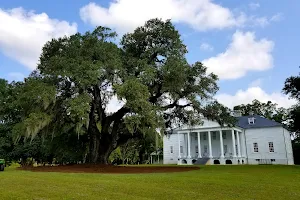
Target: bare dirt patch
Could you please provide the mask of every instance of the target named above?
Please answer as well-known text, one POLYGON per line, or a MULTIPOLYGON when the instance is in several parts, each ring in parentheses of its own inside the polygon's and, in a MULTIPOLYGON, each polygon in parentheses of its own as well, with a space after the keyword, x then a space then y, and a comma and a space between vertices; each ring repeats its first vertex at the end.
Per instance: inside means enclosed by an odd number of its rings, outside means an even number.
POLYGON ((28 167, 19 168, 22 170, 26 170, 36 172, 53 172, 74 173, 114 173, 121 174, 142 173, 161 173, 180 172, 184 172, 188 171, 197 170, 200 168, 198 167, 194 167, 190 166, 188 167, 166 166, 123 166, 103 165, 81 164, 79 165, 72 165, 50 166, 28 167))

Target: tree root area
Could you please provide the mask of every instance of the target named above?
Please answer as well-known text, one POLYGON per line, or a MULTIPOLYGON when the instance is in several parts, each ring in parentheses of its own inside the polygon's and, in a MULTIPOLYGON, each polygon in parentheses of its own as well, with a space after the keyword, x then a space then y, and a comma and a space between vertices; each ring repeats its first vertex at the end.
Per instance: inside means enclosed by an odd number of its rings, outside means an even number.
POLYGON ((78 164, 74 165, 70 165, 50 166, 26 167, 21 167, 18 169, 22 170, 26 170, 36 172, 52 172, 75 173, 110 173, 121 174, 144 173, 161 173, 180 172, 184 172, 188 171, 197 170, 199 169, 199 167, 187 166, 189 167, 179 166, 144 166, 146 165, 140 166, 118 166, 108 165, 88 164, 78 164))

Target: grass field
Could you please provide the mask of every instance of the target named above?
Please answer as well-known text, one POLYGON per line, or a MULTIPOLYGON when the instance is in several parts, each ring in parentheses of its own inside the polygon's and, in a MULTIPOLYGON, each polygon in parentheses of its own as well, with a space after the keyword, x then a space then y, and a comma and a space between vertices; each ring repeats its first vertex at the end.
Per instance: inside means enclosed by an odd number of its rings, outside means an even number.
POLYGON ((155 174, 106 174, 54 173, 22 171, 7 167, 6 171, 0 173, 0 199, 44 199, 139 199, 224 199, 277 199, 275 200, 283 199, 287 200, 300 199, 300 166, 203 166, 199 170, 187 172, 155 174))

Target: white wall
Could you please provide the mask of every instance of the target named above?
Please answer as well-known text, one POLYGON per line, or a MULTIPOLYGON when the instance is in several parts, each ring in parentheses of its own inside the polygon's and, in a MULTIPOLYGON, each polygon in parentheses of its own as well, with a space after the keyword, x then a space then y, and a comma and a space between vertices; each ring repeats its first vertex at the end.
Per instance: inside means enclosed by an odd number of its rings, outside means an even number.
MULTIPOLYGON (((163 140, 163 163, 166 164, 177 164, 178 158, 179 149, 178 140, 178 135, 176 134, 167 134, 169 135, 164 135, 163 140), (172 145, 173 147, 173 153, 171 153, 170 148, 172 145)), ((181 133, 180 137, 182 137, 179 139, 183 142, 183 137, 184 137, 181 133)), ((182 142, 181 146, 182 145, 185 146, 182 142)))
POLYGON ((286 146, 287 155, 288 161, 288 165, 294 165, 294 159, 293 155, 292 144, 291 139, 290 132, 289 132, 285 129, 283 129, 284 133, 285 140, 286 146))
POLYGON ((269 163, 271 159, 276 159, 272 164, 289 164, 293 163, 293 160, 290 137, 288 132, 281 127, 270 127, 266 128, 259 128, 247 129, 245 130, 246 142, 248 161, 249 164, 259 164, 259 162, 268 161, 269 163), (274 146, 274 152, 269 152, 269 142, 273 142, 274 146), (254 148, 253 143, 258 143, 258 152, 254 152, 254 148), (260 158, 260 161, 256 160, 260 158))

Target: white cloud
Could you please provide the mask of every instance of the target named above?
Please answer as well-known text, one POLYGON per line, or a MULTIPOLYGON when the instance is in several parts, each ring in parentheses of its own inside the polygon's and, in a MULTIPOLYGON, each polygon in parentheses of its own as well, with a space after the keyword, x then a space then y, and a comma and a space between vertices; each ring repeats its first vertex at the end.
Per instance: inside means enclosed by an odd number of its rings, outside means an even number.
POLYGON ((207 43, 202 43, 200 47, 201 50, 208 51, 213 51, 214 49, 215 48, 211 45, 207 43))
POLYGON ((270 21, 267 17, 251 17, 251 20, 250 21, 252 22, 253 26, 259 26, 264 27, 268 25, 269 25, 270 21))
POLYGON ((259 26, 264 27, 268 25, 273 22, 278 22, 282 20, 283 20, 283 15, 282 13, 278 13, 270 17, 263 16, 265 17, 260 17, 254 16, 248 17, 247 22, 250 26, 259 26))
POLYGON ((8 76, 10 80, 19 81, 23 81, 25 77, 25 75, 21 73, 17 72, 12 72, 8 74, 8 76))
POLYGON ((278 13, 274 15, 270 18, 270 22, 271 21, 277 22, 283 20, 284 17, 282 13, 278 13))
POLYGON ((242 32, 238 31, 233 34, 232 40, 225 52, 219 54, 214 57, 209 58, 202 61, 204 65, 208 67, 208 72, 213 72, 218 75, 220 79, 236 79, 242 77, 249 71, 263 71, 269 69, 273 67, 273 58, 271 54, 274 44, 271 40, 264 39, 256 40, 254 32, 242 32))
POLYGON ((0 51, 7 56, 15 60, 24 65, 30 69, 35 69, 43 46, 48 40, 66 35, 70 35, 77 32, 77 27, 76 23, 71 24, 65 21, 60 21, 56 19, 50 19, 46 13, 35 14, 33 11, 27 11, 22 8, 16 8, 9 10, 4 10, 0 9, 0 51))
POLYGON ((251 8, 249 9, 255 10, 259 8, 261 6, 259 5, 261 4, 252 2, 247 5, 251 8))
POLYGON ((108 26, 112 28, 116 28, 118 32, 126 32, 134 30, 135 28, 144 24, 148 20, 152 18, 172 19, 175 22, 188 24, 193 28, 202 31, 212 29, 220 29, 242 25, 246 20, 244 14, 235 15, 227 8, 215 3, 211 0, 115 0, 110 3, 109 9, 95 3, 90 3, 80 9, 80 13, 81 19, 85 22, 96 26, 97 25, 108 26))
POLYGON ((257 79, 255 80, 249 84, 249 87, 260 87, 262 84, 263 80, 261 79, 257 79))
POLYGON ((232 108, 237 105, 250 103, 255 99, 260 100, 258 101, 264 102, 271 101, 278 104, 278 106, 288 108, 296 103, 296 101, 288 98, 288 96, 281 94, 283 93, 278 92, 274 92, 269 94, 267 93, 259 87, 250 87, 246 90, 239 90, 233 95, 223 93, 223 94, 216 95, 216 99, 221 103, 231 108, 232 108))

